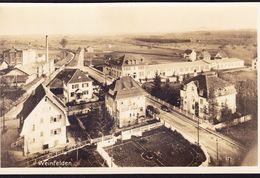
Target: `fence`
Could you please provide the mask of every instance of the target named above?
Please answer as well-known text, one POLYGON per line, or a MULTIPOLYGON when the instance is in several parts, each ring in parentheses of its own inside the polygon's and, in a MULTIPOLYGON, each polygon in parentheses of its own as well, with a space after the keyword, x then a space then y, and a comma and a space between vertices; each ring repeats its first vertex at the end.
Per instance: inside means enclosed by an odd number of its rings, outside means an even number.
POLYGON ((225 128, 228 127, 234 126, 242 123, 247 122, 251 120, 252 120, 252 116, 250 115, 245 115, 247 116, 243 116, 239 118, 237 118, 231 121, 226 121, 228 122, 221 123, 214 125, 214 129, 217 131, 221 131, 220 130, 225 128))
POLYGON ((98 145, 97 148, 98 153, 99 153, 106 162, 109 167, 118 167, 113 161, 113 157, 110 157, 109 155, 104 149, 102 145, 98 145))
POLYGON ((67 110, 67 115, 70 116, 75 115, 86 114, 86 113, 90 111, 88 110, 92 107, 94 107, 95 108, 100 106, 104 104, 104 101, 96 101, 98 102, 93 102, 79 105, 69 106, 67 110))
POLYGON ((163 123, 159 122, 157 123, 151 124, 136 128, 124 131, 121 132, 122 140, 126 140, 131 138, 131 136, 142 136, 142 133, 146 131, 148 131, 155 128, 159 127, 163 125, 163 123))

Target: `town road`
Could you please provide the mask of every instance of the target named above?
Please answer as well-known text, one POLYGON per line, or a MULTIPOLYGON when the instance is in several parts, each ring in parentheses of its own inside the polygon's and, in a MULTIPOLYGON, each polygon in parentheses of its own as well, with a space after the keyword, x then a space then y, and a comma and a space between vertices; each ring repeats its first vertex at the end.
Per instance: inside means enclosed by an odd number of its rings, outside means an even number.
MULTIPOLYGON (((199 132, 199 143, 203 145, 206 149, 212 160, 212 164, 215 165, 221 165, 230 166, 239 165, 243 158, 242 159, 241 155, 244 155, 245 150, 242 148, 213 133, 206 130, 200 127, 199 132)), ((196 124, 185 117, 175 112, 167 112, 160 110, 160 114, 157 116, 162 120, 163 120, 169 124, 185 137, 197 141, 198 139, 198 128, 196 124)), ((157 107, 160 108, 161 104, 147 97, 147 104, 149 104, 157 107)))

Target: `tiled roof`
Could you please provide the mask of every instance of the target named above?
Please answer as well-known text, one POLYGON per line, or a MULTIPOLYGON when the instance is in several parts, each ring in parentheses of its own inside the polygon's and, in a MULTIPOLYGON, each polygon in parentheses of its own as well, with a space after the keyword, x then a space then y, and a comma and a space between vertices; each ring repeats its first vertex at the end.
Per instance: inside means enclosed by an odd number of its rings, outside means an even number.
MULTIPOLYGON (((109 65, 120 66, 120 67, 126 65, 135 65, 144 64, 144 58, 142 56, 134 54, 125 54, 121 56, 116 58, 111 58, 113 59, 109 60, 109 65)), ((117 53, 115 56, 118 55, 117 53)))
POLYGON ((62 71, 58 74, 57 78, 59 78, 59 79, 64 81, 66 84, 69 83, 75 83, 88 82, 93 80, 91 79, 82 71, 78 69, 66 69, 62 71))
POLYGON ((192 52, 192 50, 190 49, 188 49, 183 52, 186 54, 191 54, 192 52))
POLYGON ((27 99, 24 103, 21 111, 18 115, 18 117, 22 118, 24 121, 28 116, 39 103, 42 99, 46 96, 64 112, 65 112, 64 108, 65 108, 64 104, 54 95, 44 86, 41 83, 32 93, 27 99))
POLYGON ((185 84, 187 84, 194 81, 197 86, 199 95, 205 98, 214 98, 231 94, 236 93, 236 89, 235 89, 234 85, 218 77, 214 74, 213 74, 207 73, 209 74, 202 74, 192 78, 184 83, 185 84))
POLYGON ((13 47, 10 49, 4 50, 4 52, 22 52, 22 50, 19 50, 13 47))
POLYGON ((215 57, 218 53, 220 54, 222 58, 228 57, 226 53, 222 50, 214 49, 209 49, 208 51, 211 56, 211 57, 215 57))
POLYGON ((115 100, 132 97, 143 95, 144 95, 148 94, 138 85, 136 81, 129 76, 125 76, 116 80, 110 85, 108 94, 112 96, 115 100))

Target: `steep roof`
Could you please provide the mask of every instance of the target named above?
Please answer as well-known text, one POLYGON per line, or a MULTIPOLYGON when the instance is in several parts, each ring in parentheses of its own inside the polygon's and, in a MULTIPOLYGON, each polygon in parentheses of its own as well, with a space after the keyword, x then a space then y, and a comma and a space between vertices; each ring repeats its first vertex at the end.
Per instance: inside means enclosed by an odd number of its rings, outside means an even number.
POLYGON ((21 111, 18 115, 18 117, 22 117, 23 120, 25 120, 28 116, 34 109, 45 96, 46 96, 56 105, 64 112, 66 111, 64 110, 65 106, 59 99, 48 90, 44 85, 40 84, 32 93, 26 100, 23 105, 23 107, 21 111))
POLYGON ((228 57, 226 53, 222 50, 214 49, 209 49, 208 51, 211 56, 211 57, 215 57, 218 53, 222 56, 220 57, 226 58, 224 57, 228 57))
POLYGON ((191 54, 192 52, 192 50, 191 49, 187 49, 183 52, 186 54, 191 54))
POLYGON ((231 94, 236 93, 236 89, 235 89, 234 85, 218 77, 215 74, 209 73, 205 74, 202 74, 194 77, 190 79, 184 83, 185 85, 191 82, 194 82, 196 85, 198 89, 198 93, 201 97, 208 98, 214 98, 231 94))
POLYGON ((58 78, 64 81, 66 84, 71 83, 75 83, 88 82, 93 80, 91 79, 82 71, 78 69, 66 69, 62 71, 58 74, 57 78, 58 78))
POLYGON ((147 95, 147 93, 138 85, 136 81, 129 76, 125 76, 116 80, 110 85, 108 93, 110 95, 116 100, 126 98, 143 95, 147 95))
POLYGON ((22 52, 22 50, 19 50, 13 47, 10 49, 8 49, 3 51, 4 53, 7 52, 22 52))
POLYGON ((109 60, 109 65, 120 66, 120 67, 126 65, 135 65, 144 64, 144 58, 142 56, 134 54, 125 54, 121 56, 120 57, 109 60))

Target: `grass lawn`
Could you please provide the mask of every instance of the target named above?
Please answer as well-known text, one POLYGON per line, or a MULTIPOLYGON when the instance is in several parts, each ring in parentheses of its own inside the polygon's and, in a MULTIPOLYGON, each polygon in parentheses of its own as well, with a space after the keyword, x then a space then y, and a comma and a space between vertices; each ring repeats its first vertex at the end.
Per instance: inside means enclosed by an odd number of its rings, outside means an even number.
POLYGON ((115 164, 121 167, 143 167, 166 166, 198 166, 205 160, 205 156, 201 149, 197 148, 197 146, 191 144, 186 140, 178 133, 170 130, 164 127, 162 127, 143 133, 143 137, 133 137, 129 140, 119 142, 114 145, 104 148, 107 153, 114 159, 115 164))
POLYGON ((228 128, 224 128, 226 129, 221 130, 221 134, 222 133, 233 139, 238 141, 245 145, 249 148, 250 148, 256 144, 257 144, 257 124, 253 121, 249 121, 246 123, 241 124, 228 128))

